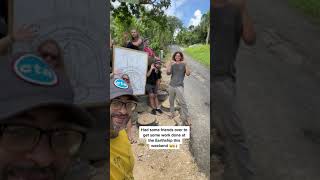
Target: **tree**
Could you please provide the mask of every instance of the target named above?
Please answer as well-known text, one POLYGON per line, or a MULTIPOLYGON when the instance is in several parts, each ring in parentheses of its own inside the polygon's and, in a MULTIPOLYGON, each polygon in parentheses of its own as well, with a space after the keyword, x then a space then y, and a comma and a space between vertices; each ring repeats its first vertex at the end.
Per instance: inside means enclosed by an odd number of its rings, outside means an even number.
POLYGON ((199 24, 199 25, 196 26, 192 25, 187 28, 185 28, 179 32, 176 38, 177 43, 187 46, 194 44, 200 43, 204 43, 208 44, 209 43, 210 29, 210 13, 209 11, 203 15, 199 24))
POLYGON ((206 39, 206 44, 210 43, 209 42, 210 30, 210 11, 207 12, 207 13, 202 16, 200 26, 202 26, 202 30, 207 32, 206 39))
POLYGON ((143 13, 145 10, 146 12, 145 5, 147 5, 151 6, 151 14, 156 15, 163 15, 164 13, 164 9, 167 9, 171 4, 171 0, 135 0, 139 3, 127 3, 122 0, 112 0, 110 1, 115 3, 116 2, 120 3, 120 6, 116 8, 116 6, 115 8, 111 2, 111 11, 112 12, 123 11, 127 11, 123 13, 130 13, 138 18, 140 17, 141 13, 143 13), (128 8, 120 8, 119 10, 119 7, 122 7, 125 6, 128 8))

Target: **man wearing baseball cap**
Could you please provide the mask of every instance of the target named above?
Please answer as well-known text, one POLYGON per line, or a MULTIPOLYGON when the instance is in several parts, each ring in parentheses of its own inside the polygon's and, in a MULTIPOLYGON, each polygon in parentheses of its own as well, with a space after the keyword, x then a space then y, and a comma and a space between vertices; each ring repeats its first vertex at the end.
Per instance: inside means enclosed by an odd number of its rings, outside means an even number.
POLYGON ((62 180, 67 173, 81 146, 85 140, 87 131, 92 125, 93 120, 90 115, 79 107, 73 104, 73 91, 70 83, 63 73, 55 71, 40 57, 30 54, 25 54, 14 59, 10 59, 7 57, 1 57, 0 62, 0 69, 1 73, 0 80, 1 85, 0 104, 0 180, 13 180, 17 179, 24 180, 62 180))
POLYGON ((132 87, 127 84, 120 76, 116 75, 110 78, 110 100, 111 98, 110 107, 110 114, 111 118, 110 125, 110 134, 111 138, 110 143, 110 180, 129 179, 134 179, 133 174, 134 159, 129 140, 125 130, 127 124, 131 116, 137 105, 137 98, 133 94, 132 87))

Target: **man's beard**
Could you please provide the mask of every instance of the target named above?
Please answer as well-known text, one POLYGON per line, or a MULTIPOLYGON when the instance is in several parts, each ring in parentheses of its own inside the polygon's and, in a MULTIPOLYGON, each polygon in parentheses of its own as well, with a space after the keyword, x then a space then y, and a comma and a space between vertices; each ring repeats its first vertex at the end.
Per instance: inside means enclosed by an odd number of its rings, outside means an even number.
POLYGON ((125 128, 130 118, 131 117, 127 114, 117 113, 111 113, 111 124, 112 122, 111 126, 112 124, 111 129, 112 129, 116 132, 120 132, 119 131, 125 128), (119 119, 124 122, 121 123, 118 123, 113 121, 114 119, 115 118, 119 119))
POLYGON ((16 165, 12 166, 8 166, 2 170, 1 180, 17 179, 26 180, 24 179, 31 180, 43 179, 54 180, 61 180, 65 174, 59 173, 58 172, 56 168, 52 166, 46 167, 39 167, 35 165, 16 165))

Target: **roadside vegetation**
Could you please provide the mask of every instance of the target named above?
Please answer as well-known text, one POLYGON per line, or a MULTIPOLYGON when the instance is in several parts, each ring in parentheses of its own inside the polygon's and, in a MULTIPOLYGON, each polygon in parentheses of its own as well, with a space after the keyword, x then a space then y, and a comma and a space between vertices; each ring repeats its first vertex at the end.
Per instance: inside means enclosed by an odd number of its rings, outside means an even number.
POLYGON ((313 18, 318 22, 320 23, 320 1, 318 0, 289 0, 290 5, 291 5, 299 9, 307 15, 313 18))
POLYGON ((210 68, 210 46, 208 45, 198 44, 200 45, 194 45, 189 47, 184 50, 184 52, 195 60, 206 66, 208 68, 210 68))

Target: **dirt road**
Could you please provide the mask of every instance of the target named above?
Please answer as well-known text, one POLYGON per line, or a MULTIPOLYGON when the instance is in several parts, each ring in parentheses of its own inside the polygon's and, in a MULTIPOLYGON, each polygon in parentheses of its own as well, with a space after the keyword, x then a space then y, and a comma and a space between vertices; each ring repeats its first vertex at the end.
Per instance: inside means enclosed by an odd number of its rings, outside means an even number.
MULTIPOLYGON (((190 149, 201 171, 209 176, 210 168, 210 70, 192 59, 185 54, 184 54, 186 62, 187 62, 192 72, 190 76, 185 79, 185 94, 189 109, 192 120, 190 149)), ((171 52, 182 50, 177 46, 171 46, 171 52)))

